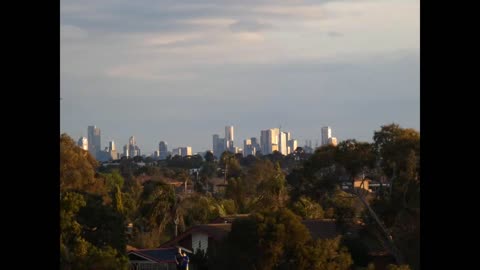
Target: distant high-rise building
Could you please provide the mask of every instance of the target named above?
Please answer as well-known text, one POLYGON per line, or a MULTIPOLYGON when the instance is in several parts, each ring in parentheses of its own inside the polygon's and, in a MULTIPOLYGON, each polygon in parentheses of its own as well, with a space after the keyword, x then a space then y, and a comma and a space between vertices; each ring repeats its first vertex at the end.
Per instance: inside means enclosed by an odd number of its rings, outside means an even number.
POLYGON ((287 142, 291 140, 292 138, 291 137, 291 133, 289 132, 285 132, 286 136, 286 140, 287 142))
POLYGON ((172 151, 171 155, 173 156, 171 157, 178 156, 176 155, 181 156, 181 149, 179 148, 173 148, 172 151))
POLYGON ((189 146, 185 146, 187 147, 180 147, 172 149, 172 156, 174 156, 178 155, 183 157, 187 156, 191 156, 192 154, 192 148, 189 146))
POLYGON ((256 153, 256 149, 255 147, 252 143, 252 141, 251 139, 248 139, 244 140, 243 152, 243 156, 254 155, 254 157, 256 153))
POLYGON ((335 137, 330 137, 328 141, 328 144, 335 146, 337 146, 338 142, 337 143, 337 138, 335 137))
POLYGON ((162 160, 166 159, 168 155, 168 146, 166 142, 162 141, 160 141, 159 146, 159 159, 162 160))
POLYGON ((228 141, 234 141, 234 127, 232 126, 226 126, 225 129, 225 139, 228 141))
POLYGON ((279 149, 278 151, 283 155, 287 155, 288 154, 287 149, 287 136, 288 136, 286 132, 280 132, 278 141, 279 149))
POLYGON ((261 151, 263 155, 267 155, 268 153, 269 144, 268 135, 268 131, 270 130, 261 130, 260 141, 261 151))
POLYGON ((88 139, 85 137, 80 137, 77 143, 78 146, 84 150, 88 150, 88 139))
POLYGON ((181 155, 181 156, 185 157, 186 156, 191 156, 192 154, 192 147, 188 146, 184 147, 180 147, 181 155))
POLYGON ((128 145, 124 145, 123 150, 123 156, 128 158, 129 156, 129 149, 128 145))
POLYGON ((232 126, 226 126, 225 129, 224 149, 233 153, 235 153, 234 144, 234 127, 232 126))
POLYGON ((289 149, 288 154, 291 154, 292 153, 297 149, 298 145, 298 141, 294 139, 292 139, 288 141, 288 147, 289 149))
POLYGON ((101 133, 100 129, 95 126, 88 126, 88 149, 92 156, 96 157, 97 159, 97 153, 101 151, 101 133))
POLYGON ((115 151, 116 151, 115 144, 113 140, 109 142, 109 150, 110 152, 115 151))
POLYGON ((220 158, 222 154, 226 149, 225 148, 225 139, 218 137, 220 136, 216 134, 214 135, 213 136, 213 153, 216 158, 220 158))
POLYGON ((141 156, 141 152, 139 147, 136 145, 136 141, 134 136, 131 136, 129 139, 129 143, 126 145, 125 145, 123 150, 124 154, 122 154, 126 157, 128 157, 132 158, 136 156, 141 156))
POLYGON ((274 129, 262 130, 261 132, 260 141, 262 152, 265 155, 273 153, 273 151, 279 151, 280 149, 279 143, 280 129, 278 128, 272 128, 274 129))
POLYGON ((250 140, 251 140, 251 144, 256 148, 256 151, 260 151, 261 150, 260 145, 256 137, 251 137, 250 140))
POLYGON ((133 136, 132 135, 129 139, 129 145, 136 145, 135 137, 133 136))
POLYGON ((328 143, 329 138, 332 137, 332 132, 331 128, 327 126, 328 127, 322 127, 321 132, 322 141, 321 145, 327 145, 328 143))

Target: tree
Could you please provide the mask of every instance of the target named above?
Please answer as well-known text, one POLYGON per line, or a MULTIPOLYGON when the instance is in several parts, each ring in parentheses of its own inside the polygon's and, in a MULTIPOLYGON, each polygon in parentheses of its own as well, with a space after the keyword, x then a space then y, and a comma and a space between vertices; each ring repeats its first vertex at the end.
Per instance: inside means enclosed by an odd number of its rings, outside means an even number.
POLYGON ((166 225, 170 222, 172 222, 175 217, 175 213, 172 213, 175 203, 175 194, 173 188, 169 185, 163 182, 149 181, 144 184, 144 190, 141 197, 142 202, 141 211, 142 215, 146 218, 148 228, 154 229, 161 233, 164 231, 166 225))
POLYGON ((215 157, 211 151, 207 151, 204 156, 205 161, 208 162, 213 162, 215 161, 215 157))
POLYGON ((364 142, 358 142, 354 139, 340 142, 336 148, 336 153, 335 158, 338 164, 342 165, 345 169, 352 181, 361 173, 365 172, 374 167, 375 158, 372 144, 364 142))
POLYGON ((62 134, 60 137, 60 191, 63 192, 70 190, 87 190, 93 192, 106 192, 102 189, 103 185, 95 177, 95 168, 98 167, 98 162, 91 156, 89 152, 84 150, 77 146, 73 140, 66 134, 62 134))
POLYGON ((353 263, 347 250, 341 246, 340 239, 322 240, 313 241, 308 230, 301 222, 300 218, 286 208, 275 211, 268 211, 258 212, 245 219, 234 220, 231 231, 222 245, 209 252, 210 265, 209 269, 257 269, 262 270, 273 269, 348 269, 353 263))
POLYGON ((120 181, 115 182, 115 177, 111 178, 96 174, 95 170, 98 164, 88 152, 80 149, 68 135, 62 134, 60 139, 60 269, 80 270, 95 269, 127 269, 128 261, 124 253, 126 240, 124 233, 123 215, 113 208, 111 202, 111 192, 119 189, 120 181))
POLYGON ((374 132, 373 141, 374 139, 374 149, 378 156, 378 162, 388 177, 393 177, 395 170, 404 170, 406 166, 406 158, 412 149, 417 157, 420 155, 420 134, 415 129, 406 129, 402 128, 397 124, 392 123, 388 125, 382 126, 380 130, 374 132))
POLYGON ((309 198, 304 196, 303 196, 299 198, 299 200, 293 203, 291 208, 294 213, 305 219, 319 219, 324 217, 324 211, 320 204, 319 204, 315 202, 309 198))

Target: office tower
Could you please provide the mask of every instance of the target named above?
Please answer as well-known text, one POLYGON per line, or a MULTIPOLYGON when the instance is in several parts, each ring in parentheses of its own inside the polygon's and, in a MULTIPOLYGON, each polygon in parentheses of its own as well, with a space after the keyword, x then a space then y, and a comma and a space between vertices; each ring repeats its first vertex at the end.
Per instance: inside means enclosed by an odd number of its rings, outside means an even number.
POLYGON ((243 152, 243 156, 254 155, 256 154, 256 150, 252 143, 251 139, 245 139, 244 141, 243 152))
POLYGON ((287 154, 290 154, 294 152, 298 146, 298 141, 294 139, 292 139, 288 141, 288 142, 289 153, 287 154))
POLYGON ((96 158, 97 158, 97 153, 101 151, 101 133, 100 129, 95 126, 88 126, 88 149, 92 156, 96 158))
POLYGON ((279 149, 278 151, 283 155, 287 155, 287 133, 285 132, 280 132, 279 135, 278 143, 279 149))
POLYGON ((213 134, 213 153, 216 158, 220 158, 222 154, 226 149, 225 148, 225 139, 223 138, 219 138, 219 135, 215 134, 214 136, 213 134))
POLYGON ((118 153, 117 153, 114 141, 112 140, 113 141, 109 141, 109 147, 106 149, 108 158, 110 160, 114 160, 118 159, 118 153))
POLYGON ((129 142, 127 146, 126 144, 124 147, 124 156, 132 158, 136 156, 141 156, 141 152, 139 147, 136 145, 136 141, 134 136, 132 136, 129 138, 129 142))
POLYGON ((124 145, 123 150, 123 156, 128 158, 129 156, 129 150, 128 145, 124 145))
POLYGON ((172 151, 172 157, 176 156, 178 156, 176 155, 181 156, 182 152, 181 154, 181 148, 173 148, 172 151))
POLYGON ((162 160, 166 159, 168 155, 168 144, 166 142, 162 141, 160 141, 159 146, 159 159, 162 160))
POLYGON ((280 129, 278 128, 272 128, 274 129, 269 129, 268 134, 268 140, 269 146, 267 150, 268 150, 268 154, 270 154, 274 152, 274 151, 278 151, 280 150, 279 143, 280 129))
POLYGON ((234 127, 232 126, 226 126, 225 129, 225 137, 224 141, 225 145, 224 148, 227 152, 228 151, 235 153, 234 146, 234 127))
POLYGON ((322 127, 321 132, 322 141, 321 144, 323 146, 328 144, 328 140, 331 136, 332 138, 332 132, 331 128, 327 126, 328 127, 322 127))
POLYGON ((225 139, 228 141, 234 141, 234 127, 232 126, 226 126, 225 129, 225 139))
POLYGON ((212 147, 213 151, 212 152, 214 156, 218 157, 219 150, 218 147, 219 136, 218 134, 214 134, 213 136, 212 134, 212 147))
POLYGON ((285 132, 286 136, 286 140, 287 142, 291 140, 292 138, 291 137, 291 133, 289 132, 285 132))
POLYGON ((280 147, 279 146, 279 140, 280 132, 279 128, 272 128, 274 129, 262 130, 261 133, 260 140, 262 152, 265 155, 273 153, 273 151, 279 151, 280 147))
POLYGON ((189 146, 185 146, 187 147, 182 147, 178 148, 180 149, 180 155, 183 157, 187 156, 191 156, 192 154, 192 148, 189 146))
POLYGON ((155 150, 153 154, 153 159, 155 159, 155 160, 159 159, 160 155, 160 151, 159 150, 155 150))
POLYGON ((129 139, 129 145, 136 145, 135 137, 133 136, 132 135, 129 139))
POLYGON ((77 145, 84 150, 88 150, 88 140, 87 138, 82 136, 82 137, 79 138, 77 145))
POLYGON ((263 155, 267 155, 268 153, 269 142, 268 137, 268 131, 270 130, 261 130, 260 141, 261 151, 263 155))
POLYGON ((113 140, 109 142, 109 152, 116 151, 115 144, 113 140))
POLYGON ((328 141, 329 144, 335 146, 337 146, 338 142, 337 143, 337 138, 335 137, 330 137, 328 141))

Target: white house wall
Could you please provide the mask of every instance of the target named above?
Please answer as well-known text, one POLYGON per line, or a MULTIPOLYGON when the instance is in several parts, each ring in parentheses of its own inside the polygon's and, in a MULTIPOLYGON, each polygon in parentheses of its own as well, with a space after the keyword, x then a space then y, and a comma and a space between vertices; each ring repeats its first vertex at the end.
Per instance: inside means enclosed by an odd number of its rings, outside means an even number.
POLYGON ((192 234, 192 248, 196 253, 196 250, 200 248, 205 253, 208 247, 208 235, 203 233, 195 232, 193 233, 192 234))

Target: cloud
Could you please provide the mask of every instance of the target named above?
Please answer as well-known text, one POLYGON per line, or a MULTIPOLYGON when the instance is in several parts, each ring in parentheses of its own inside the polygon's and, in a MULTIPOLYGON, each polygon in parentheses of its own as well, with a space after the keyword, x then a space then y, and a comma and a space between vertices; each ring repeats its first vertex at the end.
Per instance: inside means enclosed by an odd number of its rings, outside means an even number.
POLYGON ((87 37, 89 33, 85 30, 79 27, 71 25, 61 25, 60 30, 61 34, 61 38, 64 40, 74 40, 83 39, 87 37))
POLYGON ((343 36, 343 34, 338 32, 332 31, 331 31, 326 34, 330 37, 339 37, 343 36))
POLYGON ((267 23, 262 23, 255 21, 238 21, 236 22, 231 24, 230 27, 231 31, 236 32, 258 32, 262 30, 269 29, 273 26, 267 23))
POLYGON ((247 32, 243 32, 241 33, 235 33, 234 36, 237 40, 247 42, 261 42, 265 40, 265 38, 262 34, 258 33, 247 32))

